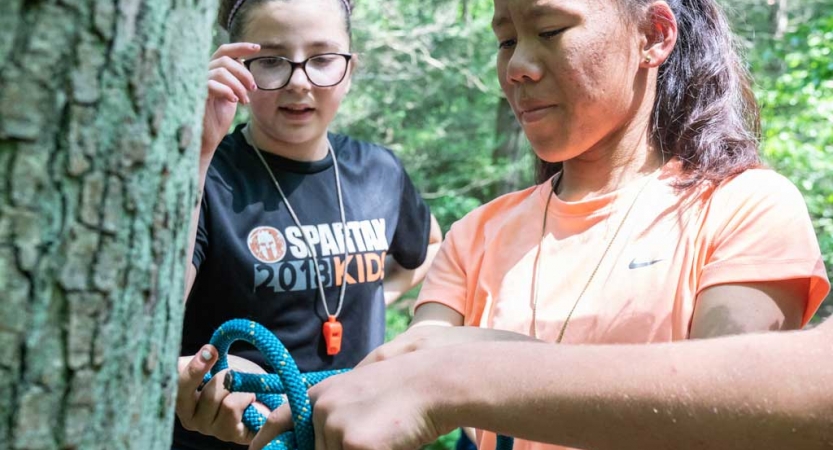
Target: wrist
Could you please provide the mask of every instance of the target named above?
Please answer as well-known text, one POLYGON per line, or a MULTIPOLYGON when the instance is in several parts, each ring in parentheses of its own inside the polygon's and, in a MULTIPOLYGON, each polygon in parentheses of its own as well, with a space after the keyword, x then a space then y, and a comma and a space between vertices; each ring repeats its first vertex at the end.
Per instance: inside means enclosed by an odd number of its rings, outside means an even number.
POLYGON ((202 149, 199 156, 198 165, 200 172, 202 173, 206 172, 213 158, 216 149, 212 149, 207 151, 204 149, 202 149))
POLYGON ((425 406, 427 415, 440 434, 445 434, 456 428, 468 425, 476 398, 477 392, 474 386, 476 382, 475 375, 469 372, 469 367, 473 367, 470 361, 466 361, 466 353, 463 346, 449 346, 431 350, 434 355, 424 359, 432 362, 429 369, 431 373, 441 373, 446 375, 437 378, 427 374, 418 378, 428 383, 425 389, 427 402, 425 406))
POLYGON ((213 151, 209 154, 201 153, 198 160, 197 174, 198 176, 198 187, 201 192, 204 187, 205 182, 207 175, 213 156, 213 151))

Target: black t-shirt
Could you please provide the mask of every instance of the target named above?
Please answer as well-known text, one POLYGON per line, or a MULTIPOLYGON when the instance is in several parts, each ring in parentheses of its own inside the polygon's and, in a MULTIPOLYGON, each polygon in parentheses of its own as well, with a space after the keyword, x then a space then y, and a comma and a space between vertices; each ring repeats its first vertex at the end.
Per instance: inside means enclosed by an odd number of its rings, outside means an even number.
MULTIPOLYGON (((199 271, 186 305, 181 355, 193 355, 208 342, 215 329, 229 319, 244 318, 258 322, 275 333, 289 351, 302 372, 350 368, 384 341, 385 317, 383 283, 386 255, 391 255, 403 268, 416 268, 424 262, 430 230, 430 212, 396 157, 388 149, 335 134, 328 135, 338 162, 347 228, 346 242, 340 217, 332 157, 312 162, 301 162, 262 152, 302 225, 299 230, 266 170, 238 128, 224 139, 214 155, 206 178, 193 261, 199 271), (344 262, 344 245, 348 251, 345 299, 338 319, 344 328, 340 353, 328 357, 321 329, 327 317, 317 287, 313 262, 303 235, 314 245, 330 313, 336 312, 344 262)), ((244 448, 186 431, 176 422, 175 448, 213 449, 244 448)), ((271 369, 256 349, 241 343, 230 352, 271 369)))

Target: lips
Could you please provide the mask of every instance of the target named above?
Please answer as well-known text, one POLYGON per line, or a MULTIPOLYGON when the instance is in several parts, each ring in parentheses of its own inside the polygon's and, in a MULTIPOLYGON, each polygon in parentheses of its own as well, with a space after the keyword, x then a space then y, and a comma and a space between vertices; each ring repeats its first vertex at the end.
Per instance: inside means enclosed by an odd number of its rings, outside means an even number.
POLYGON ((522 102, 517 104, 518 118, 523 123, 532 123, 542 119, 556 108, 557 108, 557 104, 542 103, 522 102))
POLYGON ((291 104, 289 105, 279 106, 279 110, 292 114, 301 114, 311 112, 316 109, 308 105, 300 104, 291 104))
POLYGON ((313 118, 316 110, 315 108, 306 104, 289 104, 287 105, 279 106, 278 110, 285 119, 294 122, 301 122, 305 123, 313 118))

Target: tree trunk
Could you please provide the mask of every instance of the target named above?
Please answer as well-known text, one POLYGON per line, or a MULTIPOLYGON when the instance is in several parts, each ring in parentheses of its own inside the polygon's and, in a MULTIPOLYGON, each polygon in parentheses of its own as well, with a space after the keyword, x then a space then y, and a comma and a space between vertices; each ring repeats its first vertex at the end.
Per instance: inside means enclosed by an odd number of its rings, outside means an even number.
POLYGON ((463 23, 468 24, 470 21, 469 4, 469 0, 460 0, 460 21, 463 23))
POLYGON ((772 7, 772 21, 773 37, 776 39, 782 39, 788 28, 789 23, 788 8, 788 0, 770 0, 772 7))
POLYGON ((1 0, 0 11, 0 285, 0 449, 169 449, 175 391, 175 364, 180 339, 189 213, 195 200, 196 164, 205 92, 205 72, 217 0, 1 0))

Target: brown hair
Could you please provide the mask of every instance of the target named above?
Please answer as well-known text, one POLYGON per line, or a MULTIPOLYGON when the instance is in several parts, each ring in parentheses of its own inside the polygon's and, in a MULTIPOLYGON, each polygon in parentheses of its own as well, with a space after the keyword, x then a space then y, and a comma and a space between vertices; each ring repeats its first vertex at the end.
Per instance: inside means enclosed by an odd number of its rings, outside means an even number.
MULTIPOLYGON (((229 34, 230 42, 238 42, 242 37, 249 22, 249 13, 259 5, 269 2, 279 0, 221 0, 218 13, 218 22, 229 34)), ((340 8, 344 14, 346 30, 349 37, 352 43, 351 16, 354 9, 354 4, 353 0, 333 0, 339 4, 340 8)))
MULTIPOLYGON (((722 9, 712 0, 666 0, 676 17, 678 25, 678 37, 675 48, 659 69, 656 96, 651 124, 651 141, 660 150, 666 160, 676 156, 682 163, 682 169, 687 178, 677 185, 683 189, 705 181, 718 184, 725 179, 761 164, 758 149, 760 134, 760 119, 757 105, 751 86, 751 79, 739 56, 734 38, 722 9)), ((650 0, 615 0, 633 18, 639 20, 650 0)), ((538 159, 536 166, 536 179, 540 184, 561 169, 561 163, 549 163, 538 159)))

